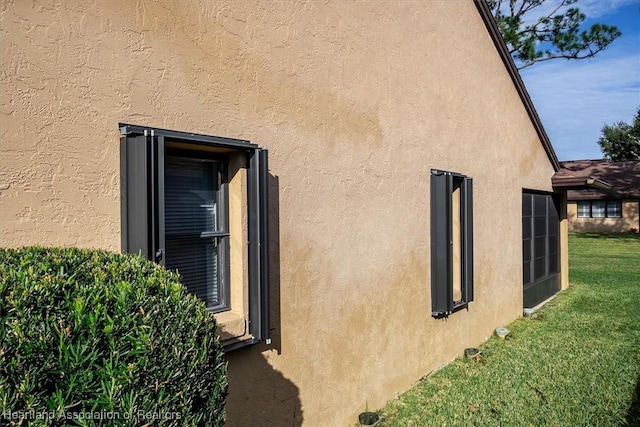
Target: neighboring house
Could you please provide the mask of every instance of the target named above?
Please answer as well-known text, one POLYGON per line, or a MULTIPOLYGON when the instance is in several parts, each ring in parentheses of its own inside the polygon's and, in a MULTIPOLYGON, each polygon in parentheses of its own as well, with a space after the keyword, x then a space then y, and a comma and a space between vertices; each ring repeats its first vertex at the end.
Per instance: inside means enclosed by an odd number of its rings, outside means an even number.
POLYGON ((640 229, 640 160, 631 161, 613 162, 606 160, 579 160, 561 162, 562 170, 555 176, 564 179, 576 179, 580 180, 591 179, 595 182, 600 182, 600 186, 592 185, 595 188, 570 190, 567 193, 567 213, 570 231, 583 232, 627 232, 640 229))
POLYGON ((3 5, 0 86, 0 244, 4 246, 39 245, 94 247, 140 253, 182 274, 187 288, 206 302, 219 321, 229 364, 230 386, 227 409, 230 425, 352 425, 364 407, 377 408, 426 374, 441 367, 522 314, 523 306, 534 306, 568 285, 565 192, 554 192, 552 180, 560 165, 484 1, 373 2, 205 1, 53 0, 45 3, 23 0, 3 5))

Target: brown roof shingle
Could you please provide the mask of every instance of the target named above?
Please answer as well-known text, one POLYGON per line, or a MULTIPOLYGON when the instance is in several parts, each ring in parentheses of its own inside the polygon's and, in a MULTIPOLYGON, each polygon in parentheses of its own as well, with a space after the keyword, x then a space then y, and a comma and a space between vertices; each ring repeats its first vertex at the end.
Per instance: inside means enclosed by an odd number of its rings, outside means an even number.
POLYGON ((561 170, 555 175, 564 178, 570 177, 583 178, 594 178, 605 182, 611 184, 611 189, 607 190, 588 189, 578 190, 569 190, 567 193, 567 200, 606 199, 640 199, 640 160, 616 162, 601 159, 603 160, 582 160, 561 162, 561 170))

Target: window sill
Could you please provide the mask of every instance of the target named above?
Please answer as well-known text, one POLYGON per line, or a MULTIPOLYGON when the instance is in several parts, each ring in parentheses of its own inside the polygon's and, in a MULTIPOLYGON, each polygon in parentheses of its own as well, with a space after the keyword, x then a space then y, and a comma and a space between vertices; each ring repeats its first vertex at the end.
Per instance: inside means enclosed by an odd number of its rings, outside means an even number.
POLYGON ((615 220, 618 219, 622 219, 622 217, 620 216, 610 216, 606 217, 575 217, 579 220, 600 220, 611 219, 615 220))
POLYGON ((247 331, 247 325, 246 316, 242 313, 231 310, 215 314, 216 321, 218 326, 217 329, 218 334, 223 342, 244 337, 249 338, 247 331))

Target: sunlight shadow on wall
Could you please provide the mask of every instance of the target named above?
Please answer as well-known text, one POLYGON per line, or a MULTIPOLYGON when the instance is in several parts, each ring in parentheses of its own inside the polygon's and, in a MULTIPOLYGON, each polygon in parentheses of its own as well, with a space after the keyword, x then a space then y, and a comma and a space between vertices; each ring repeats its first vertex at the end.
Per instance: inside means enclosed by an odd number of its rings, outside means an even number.
POLYGON ((226 357, 229 365, 229 394, 226 407, 228 427, 253 425, 258 426, 301 426, 303 419, 298 387, 270 365, 267 359, 268 354, 281 354, 280 305, 280 279, 279 204, 279 177, 269 174, 268 184, 269 204, 270 311, 271 345, 260 344, 232 351, 226 357))

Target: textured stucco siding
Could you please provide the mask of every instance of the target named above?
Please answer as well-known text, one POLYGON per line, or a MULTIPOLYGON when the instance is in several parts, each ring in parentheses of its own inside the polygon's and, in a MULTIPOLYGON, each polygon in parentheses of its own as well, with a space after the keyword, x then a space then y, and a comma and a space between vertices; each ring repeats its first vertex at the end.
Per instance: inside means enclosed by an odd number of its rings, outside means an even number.
POLYGON ((622 200, 622 214, 621 218, 582 218, 577 216, 577 201, 567 201, 567 214, 569 222, 569 230, 573 232, 615 232, 613 233, 627 232, 640 229, 640 200, 627 199, 629 200, 622 200))
POLYGON ((0 246, 37 244, 120 249, 119 122, 244 139, 269 148, 271 181, 272 319, 274 346, 242 349, 229 354, 231 388, 228 403, 229 425, 352 425, 366 405, 375 409, 422 377, 488 337, 496 326, 504 325, 522 313, 521 189, 551 191, 552 167, 524 107, 472 1, 377 2, 133 1, 19 1, 3 1, 0 11, 1 63, 0 86, 0 246), (431 318, 429 169, 434 168, 459 172, 474 179, 475 302, 445 321, 431 318))

